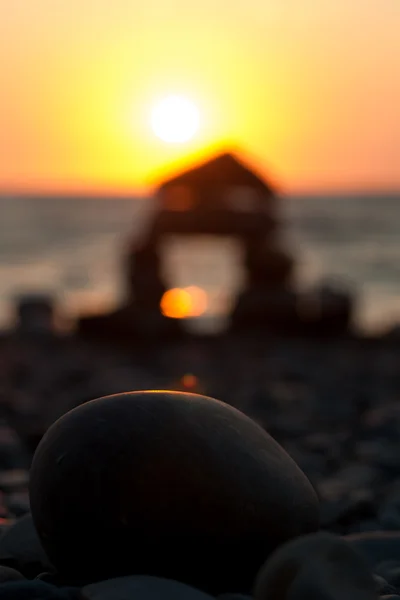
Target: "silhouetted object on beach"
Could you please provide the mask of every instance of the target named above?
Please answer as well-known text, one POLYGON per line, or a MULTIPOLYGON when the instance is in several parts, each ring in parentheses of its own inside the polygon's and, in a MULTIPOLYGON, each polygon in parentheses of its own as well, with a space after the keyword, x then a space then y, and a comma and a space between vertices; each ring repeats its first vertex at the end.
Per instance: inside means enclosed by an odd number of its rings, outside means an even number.
POLYGON ((273 333, 295 333, 299 327, 299 316, 297 310, 297 294, 294 289, 293 283, 294 259, 285 251, 279 248, 277 244, 271 245, 267 239, 260 240, 249 240, 246 246, 245 263, 246 275, 245 287, 239 294, 234 305, 231 316, 231 328, 236 331, 267 331, 273 333))
POLYGON ((161 261, 160 252, 156 245, 151 245, 147 243, 134 249, 130 258, 133 267, 128 275, 128 301, 143 313, 151 313, 155 312, 160 313, 160 305, 163 295, 167 291, 167 287, 163 279, 161 271, 161 261))
POLYGON ((157 210, 149 231, 150 238, 156 240, 168 233, 187 235, 202 234, 228 235, 242 239, 258 237, 262 238, 276 229, 277 200, 273 188, 240 161, 234 155, 226 153, 185 171, 165 181, 159 188, 156 196, 157 210))
POLYGON ((269 285, 273 287, 281 285, 290 278, 294 261, 286 253, 282 253, 276 246, 274 237, 279 228, 277 213, 278 202, 274 189, 233 155, 226 153, 185 171, 164 182, 156 193, 156 211, 148 228, 135 243, 131 243, 124 262, 125 266, 127 294, 125 305, 112 314, 90 319, 80 319, 80 333, 98 333, 115 337, 137 333, 143 335, 149 334, 172 335, 181 332, 181 324, 162 315, 160 311, 161 300, 168 286, 163 277, 161 247, 166 237, 170 235, 192 236, 200 234, 235 237, 243 247, 245 256, 244 265, 248 285, 264 290, 269 285))
POLYGON ((289 288, 292 284, 292 280, 295 262, 292 256, 285 250, 278 247, 277 244, 271 244, 268 239, 259 240, 246 240, 245 251, 245 260, 244 264, 247 278, 247 285, 257 287, 271 289, 276 289, 289 288))
POLYGON ((160 305, 163 295, 168 290, 161 273, 161 264, 158 248, 146 242, 138 245, 130 251, 125 263, 126 281, 127 294, 123 305, 111 313, 92 317, 81 318, 79 322, 80 333, 87 336, 105 338, 111 341, 128 340, 136 337, 147 338, 175 336, 180 330, 178 321, 166 318, 160 311, 160 305))
POLYGON ((36 335, 42 335, 51 334, 54 329, 54 302, 52 298, 46 295, 29 295, 23 296, 17 300, 16 304, 17 316, 17 329, 21 334, 36 335))
POLYGON ((296 292, 289 289, 281 288, 266 289, 260 286, 248 286, 238 297, 231 316, 231 329, 237 332, 244 333, 246 332, 295 335, 301 331, 301 319, 297 310, 298 302, 298 298, 296 292))
POLYGON ((149 226, 135 242, 129 244, 128 254, 124 258, 127 297, 123 306, 110 315, 80 320, 80 333, 88 335, 98 335, 115 339, 136 335, 151 337, 173 336, 183 333, 182 323, 163 315, 160 308, 161 301, 169 286, 162 273, 162 243, 169 235, 192 236, 201 234, 233 238, 239 242, 243 250, 244 287, 235 300, 229 326, 232 331, 258 331, 290 335, 341 335, 349 326, 352 312, 351 299, 337 293, 319 293, 317 309, 313 297, 301 299, 293 283, 295 261, 281 239, 278 212, 279 201, 274 188, 232 154, 225 153, 178 174, 161 184, 155 196, 156 209, 149 226))
POLYGON ((32 463, 30 486, 31 510, 38 534, 51 561, 61 574, 73 580, 88 582, 131 574, 145 574, 177 580, 211 593, 229 591, 250 591, 256 573, 270 552, 286 540, 317 530, 319 523, 318 501, 311 484, 286 452, 260 427, 239 411, 214 399, 197 395, 172 392, 139 392, 102 398, 76 408, 63 417, 48 430, 38 447, 32 463))
POLYGON ((301 299, 302 307, 303 331, 312 335, 327 335, 333 336, 342 335, 349 331, 351 327, 355 305, 355 300, 348 290, 328 284, 321 284, 302 296, 301 299))
POLYGON ((279 335, 317 337, 342 337, 351 333, 355 308, 355 298, 348 291, 331 286, 321 285, 307 292, 300 293, 292 286, 290 281, 285 283, 283 276, 280 285, 267 284, 269 280, 260 278, 257 284, 250 284, 239 295, 232 314, 232 327, 238 331, 247 331, 268 332, 279 335))

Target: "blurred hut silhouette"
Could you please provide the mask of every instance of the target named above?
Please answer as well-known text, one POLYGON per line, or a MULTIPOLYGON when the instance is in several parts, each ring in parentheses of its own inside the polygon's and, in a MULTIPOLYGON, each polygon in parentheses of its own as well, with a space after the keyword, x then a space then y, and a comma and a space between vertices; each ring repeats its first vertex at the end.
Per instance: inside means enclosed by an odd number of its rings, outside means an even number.
MULTIPOLYGON (((163 314, 160 308, 162 299, 169 286, 163 278, 161 249, 163 239, 169 235, 191 236, 201 234, 233 237, 242 245, 244 258, 245 284, 233 307, 229 326, 231 331, 269 331, 279 334, 298 335, 307 325, 316 331, 324 319, 332 319, 332 331, 338 332, 347 328, 351 311, 350 304, 346 305, 346 318, 335 315, 335 299, 330 298, 328 311, 314 310, 314 299, 304 298, 301 304, 293 282, 295 261, 281 240, 278 212, 279 200, 274 187, 232 154, 224 153, 171 177, 162 183, 155 194, 156 209, 152 220, 140 238, 131 242, 125 259, 126 289, 125 304, 113 313, 102 316, 82 318, 79 324, 80 334, 117 338, 135 335, 148 337, 175 336, 183 332, 182 323, 163 314)), ((343 299, 336 296, 336 307, 344 314, 343 299)))
POLYGON ((149 234, 153 240, 166 233, 180 233, 184 235, 209 234, 237 236, 241 238, 262 237, 276 228, 276 216, 277 200, 273 188, 248 168, 232 154, 225 153, 173 177, 161 184, 156 197, 158 210, 153 221, 149 234))

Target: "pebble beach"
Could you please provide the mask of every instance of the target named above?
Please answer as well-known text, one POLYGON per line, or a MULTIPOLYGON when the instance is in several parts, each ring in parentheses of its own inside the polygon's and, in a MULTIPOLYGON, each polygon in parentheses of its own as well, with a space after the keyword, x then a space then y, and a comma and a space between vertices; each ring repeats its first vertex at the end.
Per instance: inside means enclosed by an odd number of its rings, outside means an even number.
MULTIPOLYGON (((356 590, 359 579, 346 583, 362 599, 370 593, 375 597, 400 593, 400 488, 399 484, 400 428, 400 357, 396 340, 258 340, 223 336, 207 341, 200 339, 171 344, 134 345, 127 351, 96 347, 70 336, 34 339, 5 335, 0 343, 1 405, 0 450, 1 529, 0 548, 0 569, 15 568, 26 580, 13 583, 8 595, 4 595, 10 583, 0 585, 0 598, 68 597, 82 589, 50 576, 35 580, 50 569, 42 557, 28 558, 16 556, 20 550, 38 552, 39 541, 32 542, 33 530, 17 541, 18 550, 5 549, 15 528, 25 519, 30 519, 29 479, 32 456, 39 441, 47 429, 65 413, 96 398, 131 391, 151 389, 189 392, 213 397, 245 414, 272 437, 306 475, 318 498, 319 529, 327 533, 305 532, 316 540, 303 539, 306 549, 309 544, 345 544, 354 550, 347 561, 362 559, 368 577, 372 577, 372 589, 356 590)), ((166 597, 188 597, 205 592, 191 588, 171 591, 162 578, 139 579, 149 574, 133 571, 116 584, 114 596, 107 585, 103 590, 100 585, 85 598, 166 597)), ((244 593, 271 599, 276 592, 259 592, 257 586, 250 590, 219 589, 217 593, 244 593)), ((329 550, 324 564, 323 554, 310 552, 310 564, 318 558, 330 579, 329 550)), ((313 597, 323 596, 323 582, 319 581, 313 597)), ((343 582, 349 576, 343 565, 343 582)), ((293 597, 300 597, 301 585, 293 597)), ((279 598, 287 597, 289 587, 279 598)))

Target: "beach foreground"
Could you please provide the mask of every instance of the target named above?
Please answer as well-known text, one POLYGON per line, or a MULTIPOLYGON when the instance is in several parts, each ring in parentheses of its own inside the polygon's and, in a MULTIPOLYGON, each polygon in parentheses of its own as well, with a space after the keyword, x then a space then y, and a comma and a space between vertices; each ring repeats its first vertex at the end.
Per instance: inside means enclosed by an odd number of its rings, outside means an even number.
MULTIPOLYGON (((28 487, 31 458, 42 435, 59 417, 75 407, 102 396, 144 389, 169 389, 212 396, 246 414, 278 442, 309 480, 316 491, 319 502, 318 517, 321 529, 334 537, 314 533, 318 526, 288 536, 299 539, 299 548, 286 547, 283 541, 276 545, 282 554, 269 559, 251 586, 241 586, 232 574, 232 587, 226 577, 220 587, 197 592, 190 588, 168 589, 169 583, 138 577, 161 574, 135 571, 115 574, 135 577, 116 581, 113 592, 97 583, 84 598, 160 597, 231 593, 254 594, 257 599, 272 597, 286 560, 297 563, 296 573, 301 573, 301 584, 294 578, 278 597, 307 595, 324 596, 324 585, 335 591, 334 579, 339 577, 347 591, 345 597, 398 594, 400 563, 400 502, 399 473, 400 387, 398 346, 395 340, 269 340, 223 337, 212 340, 192 339, 169 345, 136 343, 127 351, 96 347, 70 337, 24 338, 14 335, 2 339, 0 356, 2 420, 1 424, 0 473, 2 532, 0 542, 0 575, 3 582, 18 576, 1 570, 13 568, 31 582, 12 583, 16 595, 18 586, 42 586, 44 591, 28 592, 32 596, 4 595, 10 584, 0 586, 0 597, 54 597, 46 594, 78 594, 77 589, 99 580, 98 574, 81 583, 53 574, 37 538, 29 515, 30 507, 28 487), (349 543, 357 551, 346 554, 349 543), (31 580, 45 572, 40 582, 31 580)), ((109 519, 104 517, 104 536, 109 535, 108 521, 114 512, 110 508, 109 519)), ((295 511, 297 492, 288 492, 295 511)), ((165 579, 179 579, 171 573, 161 573, 165 579)), ((271 485, 271 499, 277 491, 276 483, 271 485)), ((252 542, 249 538, 246 543, 250 557, 252 542)), ((338 586, 335 597, 344 597, 338 586)), ((115 481, 108 494, 113 497, 115 481)), ((221 556, 221 572, 226 568, 221 556)))

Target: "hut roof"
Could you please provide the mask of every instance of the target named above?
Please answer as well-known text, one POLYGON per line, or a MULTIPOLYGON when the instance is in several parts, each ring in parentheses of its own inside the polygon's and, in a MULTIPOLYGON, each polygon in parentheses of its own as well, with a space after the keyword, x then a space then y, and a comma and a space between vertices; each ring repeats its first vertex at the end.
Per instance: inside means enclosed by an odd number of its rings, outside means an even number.
POLYGON ((173 185, 188 185, 193 187, 202 186, 229 185, 250 186, 259 188, 263 187, 270 195, 274 195, 274 190, 270 184, 240 161, 234 154, 228 153, 223 153, 194 167, 181 172, 174 176, 166 180, 160 185, 160 189, 173 185))

